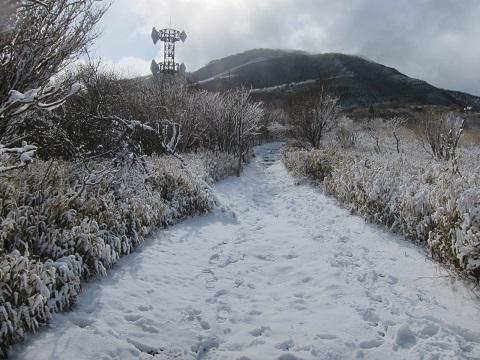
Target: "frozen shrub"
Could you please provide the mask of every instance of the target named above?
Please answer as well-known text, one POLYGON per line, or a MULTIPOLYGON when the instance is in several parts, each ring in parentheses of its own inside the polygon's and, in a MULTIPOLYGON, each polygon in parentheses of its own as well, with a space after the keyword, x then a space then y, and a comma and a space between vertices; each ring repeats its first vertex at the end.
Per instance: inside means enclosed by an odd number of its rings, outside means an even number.
POLYGON ((467 275, 480 279, 480 176, 470 170, 478 167, 478 149, 466 149, 458 154, 466 156, 459 172, 449 171, 448 165, 416 155, 422 152, 411 141, 406 148, 412 149, 413 154, 399 154, 396 150, 397 143, 391 144, 396 147, 381 156, 373 152, 363 153, 359 151, 337 150, 326 147, 322 150, 312 151, 289 149, 283 153, 282 159, 288 169, 298 176, 307 177, 316 182, 323 181, 324 190, 352 210, 364 216, 370 221, 385 225, 392 231, 399 233, 427 249, 433 257, 467 275))
POLYGON ((28 250, 22 255, 16 250, 0 259, 0 282, 2 286, 0 294, 0 318, 1 324, 0 333, 1 341, 0 353, 6 356, 6 351, 10 345, 23 339, 25 331, 34 331, 40 326, 50 322, 52 311, 61 311, 75 300, 81 288, 80 280, 81 278, 80 259, 73 256, 59 259, 55 261, 49 260, 42 263, 31 258, 28 250))
POLYGON ((418 135, 419 140, 423 147, 433 158, 443 160, 450 160, 455 158, 458 144, 464 128, 464 119, 451 113, 440 113, 432 112, 426 117, 421 125, 418 135))
POLYGON ((327 148, 320 150, 312 149, 308 151, 306 150, 297 150, 293 148, 287 148, 282 154, 282 160, 288 169, 293 172, 298 176, 307 178, 312 181, 319 182, 323 181, 331 172, 334 168, 331 163, 332 159, 334 162, 336 150, 332 148, 327 148))
POLYGON ((480 194, 478 190, 480 183, 478 174, 473 174, 467 178, 457 177, 453 179, 449 176, 438 183, 439 189, 439 194, 445 194, 436 198, 436 209, 432 216, 433 221, 435 225, 429 235, 429 248, 433 255, 444 261, 447 261, 453 264, 458 268, 473 274, 476 278, 480 278, 480 194))
POLYGON ((335 139, 338 143, 341 148, 346 149, 353 148, 355 145, 357 140, 357 136, 352 119, 345 118, 340 121, 335 133, 335 139))
POLYGON ((91 163, 84 167, 64 161, 45 162, 38 160, 29 171, 18 171, 14 176, 2 178, 0 185, 0 280, 0 354, 5 355, 10 345, 22 339, 26 331, 33 331, 40 326, 49 323, 53 312, 63 311, 74 302, 81 288, 81 281, 91 276, 104 276, 120 257, 131 253, 149 235, 160 228, 171 225, 186 217, 210 211, 214 205, 214 198, 193 178, 191 173, 207 182, 212 182, 236 171, 236 159, 231 155, 209 153, 185 157, 191 172, 181 168, 177 159, 170 156, 156 156, 143 162, 129 163, 119 168, 106 161, 91 163))

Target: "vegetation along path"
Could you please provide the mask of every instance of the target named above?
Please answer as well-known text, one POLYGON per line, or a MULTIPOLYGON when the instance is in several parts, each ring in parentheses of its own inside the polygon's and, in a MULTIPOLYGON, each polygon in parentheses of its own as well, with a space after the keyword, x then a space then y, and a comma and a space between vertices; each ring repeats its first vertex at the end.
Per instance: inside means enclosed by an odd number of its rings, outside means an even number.
POLYGON ((219 198, 236 212, 235 218, 219 211, 187 221, 162 231, 142 245, 138 252, 120 260, 107 277, 87 284, 72 312, 54 316, 54 328, 41 330, 13 348, 10 358, 17 359, 264 359, 480 359, 480 306, 477 298, 463 283, 450 277, 436 264, 427 260, 423 252, 406 241, 341 209, 318 189, 307 185, 297 185, 277 158, 281 144, 272 143, 256 148, 257 155, 239 178, 230 178, 217 184, 216 189, 219 198))

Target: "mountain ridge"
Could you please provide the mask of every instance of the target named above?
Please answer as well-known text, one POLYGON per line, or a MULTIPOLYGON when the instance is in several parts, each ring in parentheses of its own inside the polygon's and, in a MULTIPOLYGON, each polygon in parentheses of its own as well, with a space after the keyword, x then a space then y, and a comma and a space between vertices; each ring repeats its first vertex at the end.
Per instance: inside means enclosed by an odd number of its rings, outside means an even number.
POLYGON ((300 88, 309 88, 309 84, 319 80, 328 82, 340 95, 339 105, 345 108, 364 107, 373 104, 393 102, 411 105, 435 105, 462 108, 469 105, 479 112, 479 97, 459 91, 438 88, 422 80, 409 77, 392 67, 386 66, 360 56, 337 53, 313 54, 305 51, 286 49, 253 49, 211 61, 208 64, 187 76, 192 81, 202 88, 213 91, 222 91, 232 87, 245 86, 253 89, 262 100, 278 100, 300 88))

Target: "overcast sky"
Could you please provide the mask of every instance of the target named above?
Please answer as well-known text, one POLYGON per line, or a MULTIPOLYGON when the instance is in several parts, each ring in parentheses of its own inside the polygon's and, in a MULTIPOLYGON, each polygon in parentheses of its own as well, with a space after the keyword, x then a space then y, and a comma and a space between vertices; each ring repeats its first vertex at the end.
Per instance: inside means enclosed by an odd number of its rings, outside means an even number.
POLYGON ((93 46, 94 54, 132 75, 145 75, 150 73, 150 63, 153 58, 158 62, 163 61, 163 48, 160 42, 154 45, 149 35, 154 25, 158 30, 170 27, 188 33, 185 43, 177 42, 175 56, 177 62, 184 62, 188 71, 195 71, 212 60, 256 48, 302 49, 315 53, 337 52, 362 56, 398 70, 411 77, 422 79, 438 87, 480 95, 480 0, 203 0, 114 0, 113 4, 104 17, 101 26, 103 34, 93 46))

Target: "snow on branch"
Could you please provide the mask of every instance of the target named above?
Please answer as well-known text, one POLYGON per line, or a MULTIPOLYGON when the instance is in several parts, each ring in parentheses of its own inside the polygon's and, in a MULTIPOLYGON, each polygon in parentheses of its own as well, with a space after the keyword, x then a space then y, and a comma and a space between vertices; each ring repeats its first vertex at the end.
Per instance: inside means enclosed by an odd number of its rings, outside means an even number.
POLYGON ((80 90, 81 85, 77 83, 72 85, 68 93, 58 98, 55 98, 64 91, 60 84, 43 88, 31 89, 23 93, 16 90, 10 90, 9 95, 9 99, 4 103, 0 109, 0 119, 21 114, 22 113, 33 107, 40 109, 52 111, 62 105, 68 97, 74 94, 80 90))
POLYGON ((106 167, 102 167, 101 169, 94 171, 89 172, 85 174, 85 176, 81 179, 80 184, 76 190, 76 191, 67 201, 68 205, 72 203, 84 193, 85 189, 89 186, 94 186, 100 184, 100 182, 104 181, 108 178, 111 178, 119 170, 113 170, 106 167))
POLYGON ((2 173, 12 170, 27 166, 32 160, 33 156, 38 147, 32 145, 28 145, 26 142, 22 142, 22 147, 12 148, 7 148, 0 144, 0 156, 4 154, 14 154, 19 155, 19 163, 13 165, 7 166, 3 166, 1 163, 1 157, 0 160, 0 178, 2 173))
POLYGON ((163 132, 162 146, 166 151, 172 154, 174 154, 178 144, 181 138, 181 125, 167 120, 164 126, 163 125, 163 129, 162 134, 163 132), (170 139, 167 144, 165 139, 168 139, 168 132, 170 128, 172 133, 171 134, 170 139))
MULTIPOLYGON (((45 110, 51 111, 63 104, 67 98, 80 90, 80 85, 76 84, 72 85, 69 91, 66 95, 59 95, 65 92, 59 83, 58 85, 28 90, 24 93, 12 89, 9 94, 9 99, 4 103, 0 109, 0 121, 6 119, 20 115, 32 107, 45 110)), ((14 148, 8 148, 0 143, 0 174, 16 169, 24 167, 30 163, 37 147, 23 142, 22 147, 14 148), (11 165, 3 165, 3 163, 7 163, 11 161, 11 157, 6 154, 19 156, 18 163, 11 165), (6 158, 1 155, 7 155, 6 158)))

